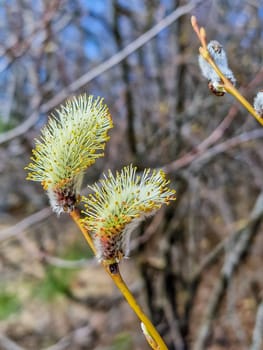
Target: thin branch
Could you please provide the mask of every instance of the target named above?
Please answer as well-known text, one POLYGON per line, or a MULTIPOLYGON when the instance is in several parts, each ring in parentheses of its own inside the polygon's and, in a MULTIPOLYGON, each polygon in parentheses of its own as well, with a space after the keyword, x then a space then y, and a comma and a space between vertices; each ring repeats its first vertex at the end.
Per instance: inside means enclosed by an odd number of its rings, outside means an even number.
MULTIPOLYGON (((119 267, 117 263, 108 265, 101 263, 101 264, 105 270, 111 278, 122 294, 139 319, 144 325, 149 333, 153 341, 153 344, 148 343, 155 349, 158 350, 168 350, 163 340, 159 334, 155 327, 146 315, 138 304, 136 300, 124 281, 119 271, 119 267)), ((70 212, 70 216, 79 228, 86 240, 95 255, 97 254, 93 241, 87 229, 81 224, 81 220, 79 214, 77 210, 70 212)), ((149 340, 146 336, 146 338, 149 343, 149 340)))
MULTIPOLYGON (((243 143, 251 141, 263 137, 263 128, 258 128, 260 129, 255 129, 251 131, 245 132, 239 135, 229 139, 225 141, 210 148, 206 149, 207 146, 212 143, 211 139, 206 145, 206 140, 201 143, 196 149, 186 154, 180 158, 176 160, 171 163, 164 166, 163 169, 166 173, 170 173, 185 167, 189 165, 194 166, 198 166, 199 167, 205 163, 209 162, 212 158, 219 154, 227 151, 243 143)), ((217 138, 222 136, 221 132, 220 130, 216 138, 217 138)), ((211 135, 207 138, 209 139, 211 135)))
POLYGON ((184 349, 184 342, 180 329, 180 324, 177 318, 174 317, 172 310, 172 308, 168 300, 168 298, 165 298, 164 305, 164 311, 170 331, 169 332, 171 336, 172 341, 174 346, 174 349, 184 349))
POLYGON ((50 208, 48 207, 47 207, 31 215, 20 221, 16 224, 0 231, 0 242, 14 238, 33 225, 34 225, 48 218, 52 213, 50 208))
POLYGON ((83 226, 81 223, 80 215, 78 210, 76 209, 70 213, 70 215, 73 220, 76 224, 82 233, 86 240, 89 246, 92 250, 95 256, 96 256, 96 249, 94 245, 93 241, 89 233, 83 226))
POLYGON ((86 259, 72 260, 67 260, 59 258, 55 256, 51 256, 47 254, 43 254, 43 255, 42 259, 47 263, 50 265, 65 269, 74 269, 85 268, 98 265, 97 259, 93 258, 86 259))
POLYGON ((168 350, 167 346, 166 345, 154 326, 147 316, 146 316, 127 286, 122 277, 119 271, 119 269, 117 273, 111 273, 109 269, 106 269, 108 273, 125 298, 128 303, 133 310, 146 328, 149 333, 149 337, 153 340, 153 343, 150 343, 148 338, 146 337, 147 340, 152 347, 153 349, 160 350, 168 350))
POLYGON ((250 349, 251 350, 258 350, 262 349, 263 341, 263 301, 262 301, 259 306, 257 312, 255 326, 253 332, 252 343, 250 349))
POLYGON ((167 165, 163 168, 165 172, 170 173, 182 168, 190 164, 208 149, 208 147, 216 143, 224 134, 224 133, 231 124, 236 115, 238 110, 236 106, 232 106, 228 113, 221 123, 215 128, 211 134, 196 147, 191 151, 187 153, 178 159, 167 165))
POLYGON ((12 340, 3 334, 0 334, 0 346, 1 350, 24 350, 26 349, 18 345, 12 340))
POLYGON ((230 93, 236 100, 240 102, 255 119, 263 126, 263 119, 257 113, 251 104, 245 98, 235 87, 230 80, 226 78, 226 77, 219 68, 210 54, 207 48, 206 36, 206 32, 203 27, 199 28, 198 23, 196 17, 192 16, 191 20, 192 26, 198 37, 202 46, 199 49, 200 54, 210 65, 220 78, 222 83, 222 86, 226 92, 230 93))
POLYGON ((44 349, 45 350, 57 350, 72 349, 72 345, 77 344, 85 345, 89 345, 89 341, 91 341, 93 333, 91 328, 89 325, 77 329, 60 339, 57 343, 49 347, 44 349))
POLYGON ((199 167, 205 163, 209 162, 214 157, 219 154, 227 151, 234 147, 235 147, 243 143, 251 141, 263 137, 263 128, 258 128, 260 129, 255 129, 251 131, 245 132, 239 135, 229 139, 226 141, 214 146, 209 149, 202 155, 195 160, 196 161, 192 163, 193 167, 197 165, 199 167))

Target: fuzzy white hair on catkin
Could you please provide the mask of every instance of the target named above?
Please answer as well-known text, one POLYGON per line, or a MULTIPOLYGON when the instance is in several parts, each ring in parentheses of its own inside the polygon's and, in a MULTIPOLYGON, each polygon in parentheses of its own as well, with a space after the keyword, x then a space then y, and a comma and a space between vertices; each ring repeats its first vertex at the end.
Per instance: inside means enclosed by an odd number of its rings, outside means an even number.
POLYGON ((263 91, 259 91, 261 92, 258 92, 254 100, 254 104, 253 105, 256 112, 262 117, 263 117, 263 91))
POLYGON ((214 40, 213 40, 208 43, 207 48, 211 56, 214 60, 217 65, 224 66, 228 66, 228 63, 227 56, 223 47, 218 41, 214 40))
POLYGON ((106 261, 112 258, 107 256, 109 252, 115 257, 115 262, 120 263, 120 256, 123 256, 123 258, 129 258, 130 248, 131 236, 134 231, 138 228, 139 224, 143 221, 148 217, 152 216, 157 210, 152 210, 154 211, 144 214, 137 218, 134 218, 131 222, 126 225, 122 232, 121 232, 108 241, 113 245, 105 249, 105 246, 101 243, 99 235, 94 235, 94 242, 97 253, 97 257, 99 262, 106 261))
POLYGON ((129 257, 130 249, 131 236, 134 231, 138 228, 139 224, 145 220, 145 219, 154 215, 156 211, 157 210, 154 210, 150 212, 143 215, 138 218, 133 219, 130 223, 125 226, 122 237, 122 248, 124 253, 124 257, 127 258, 129 257))
POLYGON ((57 216, 60 216, 63 212, 64 214, 64 208, 58 200, 57 195, 52 189, 48 189, 47 191, 48 199, 49 197, 50 206, 53 212, 57 214, 57 216))
MULTIPOLYGON (((236 80, 232 71, 228 66, 228 63, 227 56, 222 46, 218 41, 214 40, 211 40, 208 45, 207 48, 211 56, 218 67, 227 79, 231 81, 231 82, 235 87, 236 83, 236 80)), ((211 66, 203 57, 202 55, 199 55, 199 65, 202 73, 205 78, 212 83, 215 89, 217 89, 217 85, 219 85, 221 81, 220 77, 218 75, 211 66)))

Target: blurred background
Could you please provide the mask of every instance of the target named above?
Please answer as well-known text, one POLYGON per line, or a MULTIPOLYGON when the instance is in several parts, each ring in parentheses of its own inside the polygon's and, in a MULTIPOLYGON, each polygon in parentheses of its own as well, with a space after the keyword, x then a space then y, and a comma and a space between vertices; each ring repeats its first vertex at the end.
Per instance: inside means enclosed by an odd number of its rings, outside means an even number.
POLYGON ((68 97, 82 93, 103 96, 110 109, 115 127, 106 148, 106 156, 89 169, 84 185, 94 183, 108 167, 114 170, 133 162, 140 170, 145 167, 164 168, 177 192, 177 202, 160 210, 133 234, 130 258, 120 265, 124 278, 162 335, 171 350, 263 349, 263 276, 262 271, 263 243, 262 224, 263 202, 263 156, 262 149, 263 128, 230 96, 217 97, 210 92, 198 66, 199 43, 190 23, 190 17, 194 14, 207 31, 208 40, 217 39, 227 51, 229 64, 237 79, 237 86, 251 103, 263 84, 263 3, 259 0, 184 1, 180 0, 75 0, 2 0, 0 8, 0 292, 0 350, 90 350, 143 350, 149 349, 141 332, 139 322, 93 257, 81 234, 66 215, 57 217, 50 211, 47 198, 39 183, 27 182, 24 167, 28 164, 34 142, 50 113, 68 97))

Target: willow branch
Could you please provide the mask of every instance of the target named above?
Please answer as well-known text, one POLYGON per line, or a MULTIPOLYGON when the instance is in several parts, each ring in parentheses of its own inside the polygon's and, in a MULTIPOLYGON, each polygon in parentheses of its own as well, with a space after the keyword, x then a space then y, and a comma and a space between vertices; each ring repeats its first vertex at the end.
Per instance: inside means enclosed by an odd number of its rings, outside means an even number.
MULTIPOLYGON (((150 335, 149 338, 145 335, 147 341, 151 347, 155 350, 168 350, 168 349, 155 327, 149 319, 144 313, 134 297, 125 283, 119 271, 118 264, 106 265, 102 263, 102 265, 122 294, 127 301, 130 306, 141 321, 145 326, 150 335)), ((80 217, 78 210, 73 210, 70 214, 71 217, 77 225, 81 231, 90 247, 96 256, 96 249, 93 242, 91 237, 85 227, 81 224, 80 217)))
POLYGON ((89 234, 82 224, 81 225, 80 216, 78 210, 75 210, 70 213, 70 215, 71 217, 78 227, 82 233, 88 244, 92 250, 94 254, 95 256, 96 254, 96 249, 94 245, 93 241, 89 234))
POLYGON ((199 28, 196 18, 193 16, 191 19, 192 26, 198 37, 202 46, 198 49, 203 58, 207 61, 217 74, 220 78, 222 83, 222 87, 238 101, 246 109, 263 127, 263 119, 258 115, 253 107, 245 98, 224 75, 212 58, 207 48, 206 33, 204 28, 199 28))
POLYGON ((258 350, 262 349, 263 341, 263 301, 262 301, 259 306, 257 312, 255 324, 253 332, 252 343, 250 350, 258 350))
POLYGON ((106 269, 107 271, 110 276, 127 301, 130 306, 134 311, 138 317, 145 326, 150 336, 149 339, 147 336, 146 338, 149 344, 153 349, 158 350, 168 350, 168 349, 163 340, 152 323, 144 313, 141 308, 138 304, 135 298, 134 298, 126 284, 122 278, 121 274, 120 274, 119 270, 115 273, 111 273, 107 267, 106 269), (153 339, 153 342, 149 341, 153 339))

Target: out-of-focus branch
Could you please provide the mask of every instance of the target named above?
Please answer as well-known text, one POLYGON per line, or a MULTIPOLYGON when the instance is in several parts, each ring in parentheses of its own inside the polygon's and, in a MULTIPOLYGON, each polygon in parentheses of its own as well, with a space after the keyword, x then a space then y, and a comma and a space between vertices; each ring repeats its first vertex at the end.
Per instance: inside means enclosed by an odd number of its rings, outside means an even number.
POLYGON ((256 317, 255 325, 253 333, 252 344, 250 348, 250 350, 258 350, 262 349, 263 341, 263 301, 261 301, 260 305, 259 305, 256 317))
MULTIPOLYGON (((125 99, 126 110, 127 126, 127 137, 130 150, 135 157, 137 151, 136 136, 134 122, 134 95, 131 88, 130 80, 131 70, 129 65, 128 60, 123 60, 121 67, 121 71, 122 79, 126 87, 124 91, 125 99)), ((120 51, 123 46, 123 39, 121 34, 122 28, 118 19, 119 14, 118 9, 118 1, 115 0, 113 4, 114 21, 113 30, 114 36, 117 46, 120 51)))
POLYGON ((193 1, 186 5, 178 8, 169 15, 156 24, 156 25, 129 44, 123 49, 82 76, 41 106, 40 107, 38 112, 34 111, 24 123, 9 131, 0 135, 0 144, 7 142, 23 134, 33 126, 38 119, 38 113, 47 113, 54 108, 71 94, 75 92, 91 81, 99 76, 103 73, 112 68, 148 42, 161 32, 161 31, 169 26, 179 18, 188 13, 196 6, 199 1, 193 1))
POLYGON ((3 350, 24 350, 26 349, 18 345, 14 341, 2 334, 0 334, 0 348, 3 350))
MULTIPOLYGON (((243 143, 251 141, 263 137, 263 128, 258 128, 260 129, 255 129, 251 131, 245 132, 239 135, 229 139, 226 141, 207 149, 206 148, 212 140, 205 144, 205 141, 201 143, 206 146, 204 148, 199 146, 193 151, 186 154, 180 158, 173 162, 164 166, 163 169, 166 173, 170 173, 187 166, 190 164, 194 167, 199 167, 205 163, 209 162, 212 158, 219 154, 227 151, 243 143)), ((216 137, 221 136, 221 132, 216 137)), ((212 136, 210 134, 209 138, 212 136)))
POLYGON ((42 254, 42 260, 43 260, 50 265, 65 269, 74 269, 85 268, 98 265, 97 259, 95 258, 84 259, 74 260, 67 260, 59 258, 60 257, 53 256, 46 254, 42 254))
POLYGON ((0 232, 0 242, 2 242, 6 240, 11 239, 17 236, 22 232, 31 226, 38 223, 43 220, 44 220, 49 217, 52 213, 50 208, 49 207, 41 210, 27 217, 16 224, 1 231, 0 232))
POLYGON ((193 167, 197 166, 199 167, 204 164, 208 162, 214 157, 219 154, 227 151, 234 147, 235 147, 243 143, 258 139, 263 137, 263 128, 258 128, 260 129, 255 129, 251 131, 245 132, 239 135, 229 139, 226 141, 214 146, 209 149, 194 162, 192 164, 193 167))
POLYGON ((45 350, 61 350, 68 349, 72 347, 72 345, 77 344, 87 345, 92 342, 93 333, 92 329, 89 325, 87 326, 81 327, 75 330, 59 340, 57 343, 49 347, 44 349, 45 350))
POLYGON ((197 158, 205 151, 206 151, 208 147, 216 143, 224 134, 225 130, 229 127, 237 113, 237 107, 233 106, 227 115, 211 134, 194 149, 171 163, 166 165, 164 168, 164 172, 170 173, 187 166, 197 158))

